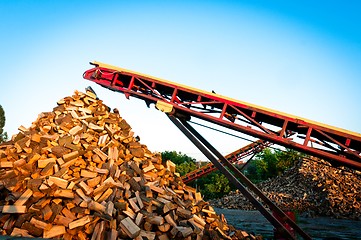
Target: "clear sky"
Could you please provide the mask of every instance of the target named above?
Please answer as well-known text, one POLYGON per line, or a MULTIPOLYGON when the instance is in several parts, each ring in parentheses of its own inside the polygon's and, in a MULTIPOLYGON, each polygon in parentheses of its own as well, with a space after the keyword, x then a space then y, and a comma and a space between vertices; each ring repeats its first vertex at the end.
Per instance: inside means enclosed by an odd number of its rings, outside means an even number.
MULTIPOLYGON (((118 108, 121 114, 130 124, 135 132, 151 151, 177 150, 202 160, 202 155, 164 115, 153 108, 148 109, 142 101, 136 99, 126 100, 123 94, 112 92, 83 79, 82 73, 91 67, 87 62, 95 60, 209 91, 213 90, 226 96, 361 133, 361 113, 360 109, 361 97, 361 1, 347 1, 268 1, 264 0, 234 1, 176 1, 70 1, 0 0, 0 79, 1 87, 0 102, 6 113, 6 130, 10 136, 16 133, 19 126, 29 127, 39 113, 52 110, 58 100, 90 85, 110 108, 118 108)), ((239 140, 202 128, 196 128, 225 155, 245 144, 239 140)))

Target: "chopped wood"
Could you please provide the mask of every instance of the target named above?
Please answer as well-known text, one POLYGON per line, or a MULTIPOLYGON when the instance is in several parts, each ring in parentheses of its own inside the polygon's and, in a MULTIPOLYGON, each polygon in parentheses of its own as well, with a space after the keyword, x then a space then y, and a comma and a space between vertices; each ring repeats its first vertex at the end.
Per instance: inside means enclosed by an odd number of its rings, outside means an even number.
POLYGON ((43 238, 53 238, 59 236, 60 236, 66 233, 65 226, 57 225, 55 225, 51 227, 52 228, 48 230, 44 230, 43 234, 43 238))
POLYGON ((136 203, 137 202, 137 198, 135 197, 133 198, 129 198, 128 201, 132 208, 135 213, 139 211, 140 211, 140 209, 136 203))
POLYGON ((148 240, 154 240, 156 236, 156 233, 154 232, 152 232, 141 230, 139 236, 148 240))
POLYGON ((161 225, 158 225, 158 229, 162 232, 168 232, 170 230, 171 226, 169 223, 165 223, 161 225))
POLYGON ((3 206, 2 207, 2 213, 25 213, 26 211, 26 206, 12 205, 5 205, 3 206))
POLYGON ((201 225, 203 228, 206 224, 206 222, 204 221, 205 220, 195 214, 193 216, 192 214, 192 219, 194 219, 194 221, 201 225))
POLYGON ((130 187, 136 191, 140 191, 141 190, 141 186, 140 185, 134 178, 134 177, 130 179, 129 179, 128 183, 132 186, 130 187))
POLYGON ((15 205, 16 205, 20 206, 25 204, 32 195, 33 193, 34 192, 30 189, 26 189, 25 191, 18 199, 14 204, 15 205))
POLYGON ((54 220, 54 223, 58 225, 62 225, 66 227, 68 227, 68 224, 73 221, 71 220, 73 219, 65 217, 61 215, 57 215, 54 220))
POLYGON ((91 168, 91 170, 98 173, 107 175, 109 172, 109 170, 107 169, 102 169, 95 167, 93 168, 91 168))
POLYGON ((109 236, 109 240, 117 240, 118 234, 117 230, 115 229, 111 229, 110 232, 109 236))
POLYGON ((12 137, 11 141, 0 146, 0 195, 5 197, 0 199, 1 220, 0 234, 16 234, 29 237, 57 238, 66 240, 77 239, 124 239, 128 238, 139 239, 192 239, 203 235, 208 228, 224 239, 232 232, 223 218, 218 216, 195 189, 184 185, 176 170, 176 165, 166 158, 164 165, 160 154, 149 151, 146 145, 140 143, 128 123, 121 117, 116 109, 112 111, 91 91, 83 93, 77 91, 74 95, 60 100, 52 112, 45 112, 38 115, 38 119, 28 128, 20 127, 20 132, 12 137))
POLYGON ((79 188, 75 190, 75 191, 79 197, 81 197, 84 201, 88 202, 91 201, 91 198, 87 196, 86 196, 82 190, 82 189, 79 188))
POLYGON ((71 181, 73 182, 70 182, 67 188, 68 190, 72 190, 75 185, 75 182, 71 181))
POLYGON ((50 230, 52 227, 52 225, 48 223, 44 222, 40 220, 38 220, 33 217, 30 221, 30 223, 34 225, 35 227, 45 230, 50 230))
POLYGON ((134 211, 130 208, 126 208, 128 209, 122 212, 127 216, 128 216, 132 219, 135 219, 136 217, 136 213, 134 213, 134 211))
POLYGON ((47 221, 50 219, 53 213, 52 210, 49 205, 46 205, 45 207, 41 209, 41 210, 43 217, 44 220, 47 221))
POLYGON ((98 125, 93 123, 90 123, 88 127, 91 129, 95 130, 96 131, 103 131, 104 129, 104 127, 98 125))
POLYGON ((200 192, 196 192, 195 195, 195 201, 198 202, 202 200, 202 197, 200 192))
POLYGON ((53 183, 59 187, 63 189, 67 189, 68 183, 68 181, 64 179, 57 177, 49 176, 48 181, 49 184, 49 181, 53 183))
POLYGON ((101 181, 101 177, 99 176, 96 177, 91 179, 86 180, 88 181, 87 182, 88 187, 93 188, 97 186, 100 182, 101 181))
POLYGON ((85 170, 81 170, 81 172, 80 176, 86 178, 93 178, 97 177, 98 174, 95 172, 85 170))
POLYGON ((107 199, 113 192, 114 191, 110 188, 108 188, 99 198, 95 198, 95 199, 97 202, 101 202, 107 199))
POLYGON ((89 196, 93 191, 93 189, 88 186, 85 182, 82 181, 77 184, 81 187, 85 194, 89 196))
POLYGON ((167 160, 166 165, 168 170, 172 172, 173 173, 175 173, 175 167, 176 167, 175 163, 171 162, 173 161, 167 160))
POLYGON ((54 163, 55 165, 56 161, 56 158, 50 158, 48 159, 39 160, 37 161, 38 163, 38 168, 44 168, 50 163, 54 163))
POLYGON ((169 238, 167 234, 165 233, 162 234, 156 237, 160 240, 169 240, 169 238))
POLYGON ((186 237, 193 233, 193 231, 191 227, 187 227, 177 226, 176 228, 180 233, 181 231, 182 236, 185 237, 186 237))
POLYGON ((96 148, 93 150, 94 152, 95 153, 104 161, 109 157, 103 152, 99 149, 97 148, 96 148))
POLYGON ((63 210, 61 212, 64 216, 72 220, 75 220, 76 218, 76 217, 69 209, 65 208, 63 208, 63 210))
POLYGON ((146 186, 145 189, 146 193, 146 197, 149 198, 153 198, 153 193, 149 186, 146 186))
POLYGON ((70 129, 68 133, 72 135, 76 135, 77 134, 83 130, 83 127, 79 126, 74 126, 74 127, 70 129))
POLYGON ((157 187, 153 185, 150 185, 150 189, 153 191, 157 192, 161 194, 164 194, 165 190, 163 188, 157 187))
POLYGON ((143 174, 142 173, 142 171, 139 167, 135 161, 130 161, 132 162, 128 165, 139 175, 143 174))
POLYGON ((214 210, 211 210, 203 208, 202 211, 202 212, 206 213, 211 217, 217 214, 216 213, 214 210))
POLYGON ((54 197, 72 198, 74 198, 74 192, 73 194, 72 190, 64 190, 60 189, 62 190, 56 190, 54 193, 54 197))
POLYGON ((83 217, 77 220, 73 221, 68 224, 69 228, 69 229, 73 229, 78 227, 83 226, 91 221, 91 218, 88 216, 84 216, 86 217, 83 217))
MULTIPOLYGON (((192 215, 192 211, 178 207, 176 213, 177 211, 177 215, 185 219, 189 219, 192 215)), ((204 210, 203 208, 202 211, 204 210)))
POLYGON ((161 216, 150 216, 152 217, 147 217, 146 221, 151 223, 152 224, 159 225, 157 226, 164 224, 164 218, 161 216))
MULTIPOLYGON (((258 184, 258 188, 270 199, 285 211, 296 211, 310 217, 319 216, 330 216, 336 218, 357 219, 361 217, 361 204, 354 199, 361 199, 361 172, 344 167, 333 168, 329 162, 314 157, 310 159, 306 158, 295 161, 294 166, 276 178, 270 179, 258 184)), ((235 208, 247 210, 253 210, 254 206, 237 191, 235 191, 220 199, 212 201, 213 205, 219 207, 235 208)))
POLYGON ((199 224, 198 223, 193 220, 195 219, 189 219, 188 221, 193 227, 195 233, 198 234, 199 234, 203 231, 204 227, 199 224))
POLYGON ((128 217, 120 221, 120 226, 125 233, 130 237, 133 238, 137 237, 140 233, 141 229, 128 217))
POLYGON ((142 199, 141 199, 139 191, 136 191, 135 194, 137 201, 139 205, 140 209, 143 209, 144 205, 142 199))
POLYGON ((105 213, 110 216, 114 215, 113 214, 114 207, 114 203, 110 201, 108 201, 106 205, 105 213))
POLYGON ((86 94, 85 92, 86 96, 90 97, 88 99, 89 101, 93 101, 98 98, 97 97, 97 96, 95 92, 88 88, 87 90, 86 88, 86 94))
POLYGON ((110 184, 104 184, 100 186, 95 189, 94 189, 93 193, 95 201, 96 200, 100 197, 103 192, 110 188, 110 184))
POLYGON ((34 236, 30 235, 28 231, 24 229, 17 228, 15 227, 11 233, 10 236, 23 237, 32 237, 34 236))
MULTIPOLYGON (((117 161, 115 160, 117 160, 119 155, 119 151, 117 147, 113 146, 115 147, 110 147, 108 150, 108 158, 111 160, 117 161)), ((106 136, 108 136, 107 134, 106 136)))
POLYGON ((154 169, 156 167, 152 164, 151 164, 147 167, 143 168, 143 170, 145 173, 150 171, 154 169))
POLYGON ((98 212, 105 213, 106 211, 106 207, 103 205, 99 203, 94 201, 90 201, 88 204, 88 208, 91 210, 94 210, 98 212))
POLYGON ((143 214, 139 212, 136 217, 135 220, 135 224, 139 226, 140 226, 141 223, 143 219, 144 214, 143 216, 143 214))
POLYGON ((171 215, 169 214, 168 214, 164 216, 164 219, 167 220, 165 221, 171 225, 171 226, 176 227, 177 225, 175 221, 171 215))
POLYGON ((7 161, 1 162, 0 160, 0 168, 11 168, 15 165, 13 164, 15 163, 7 161))
POLYGON ((63 155, 62 157, 65 162, 67 162, 78 157, 79 156, 79 152, 78 151, 74 151, 63 155))

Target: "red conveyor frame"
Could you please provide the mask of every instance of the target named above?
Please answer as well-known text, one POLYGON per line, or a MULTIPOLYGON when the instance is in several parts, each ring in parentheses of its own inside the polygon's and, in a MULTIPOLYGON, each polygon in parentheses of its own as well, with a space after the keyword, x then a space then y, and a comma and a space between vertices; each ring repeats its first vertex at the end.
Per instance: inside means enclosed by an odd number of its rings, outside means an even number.
POLYGON ((195 117, 263 140, 328 160, 337 165, 343 165, 354 169, 361 170, 361 134, 277 111, 198 89, 117 67, 97 62, 93 62, 95 67, 86 71, 83 77, 111 90, 124 93, 127 98, 131 96, 144 100, 148 105, 154 103, 161 111, 172 111, 176 114, 187 118, 195 117), (293 132, 297 134, 289 138, 285 132, 293 132))

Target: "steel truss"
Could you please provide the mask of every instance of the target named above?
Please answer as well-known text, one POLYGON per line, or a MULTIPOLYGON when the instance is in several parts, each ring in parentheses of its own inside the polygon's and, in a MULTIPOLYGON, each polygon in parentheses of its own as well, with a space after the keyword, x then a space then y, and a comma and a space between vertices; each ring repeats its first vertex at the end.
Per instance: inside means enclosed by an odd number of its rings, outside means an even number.
POLYGON ((148 106, 153 102, 159 110, 166 112, 176 111, 178 115, 182 115, 187 118, 195 117, 263 140, 328 160, 337 165, 342 165, 361 170, 361 134, 283 113, 215 94, 146 75, 117 67, 95 62, 95 67, 83 73, 84 78, 99 84, 104 87, 114 91, 124 93, 127 98, 131 96, 145 101, 148 106), (288 138, 286 132, 295 132, 294 136, 288 138))
MULTIPOLYGON (((265 148, 271 145, 272 145, 272 143, 261 140, 257 140, 259 141, 254 142, 243 147, 231 153, 224 156, 230 163, 235 164, 240 164, 242 160, 246 158, 247 157, 251 156, 251 158, 256 154, 260 152, 265 148)), ((207 175, 217 170, 217 168, 213 163, 209 163, 193 171, 188 173, 183 176, 182 177, 183 182, 187 184, 188 183, 194 181, 194 180, 207 175)), ((245 163, 243 163, 242 168, 247 164, 245 163)))
MULTIPOLYGON (((243 170, 256 154, 260 152, 264 149, 271 146, 272 144, 271 142, 265 141, 261 139, 258 140, 247 145, 231 153, 224 156, 228 161, 234 164, 241 164, 241 163, 245 158, 250 156, 249 160, 245 163, 242 163, 240 170, 243 170)), ((194 180, 207 175, 217 170, 217 168, 213 163, 209 163, 205 165, 188 173, 181 177, 184 183, 188 183, 194 181, 194 180)), ((287 133, 289 137, 293 135, 293 133, 287 133)))

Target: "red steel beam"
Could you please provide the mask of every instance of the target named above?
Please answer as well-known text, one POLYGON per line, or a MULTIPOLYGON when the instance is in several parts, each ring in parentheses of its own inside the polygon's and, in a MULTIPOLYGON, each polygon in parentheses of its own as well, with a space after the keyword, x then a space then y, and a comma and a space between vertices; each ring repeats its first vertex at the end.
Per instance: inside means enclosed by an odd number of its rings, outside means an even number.
POLYGON ((212 93, 132 71, 98 62, 94 62, 95 67, 86 71, 83 77, 113 91, 124 93, 127 98, 131 96, 145 101, 147 105, 154 103, 163 111, 171 111, 178 116, 199 118, 249 135, 261 139, 306 153, 311 155, 329 160, 334 163, 361 170, 361 134, 342 129, 255 105, 212 93), (293 132, 298 133, 291 138, 285 136, 284 132, 293 132))
MULTIPOLYGON (((230 163, 237 164, 241 161, 248 156, 250 156, 260 152, 265 148, 271 146, 272 144, 273 143, 269 142, 260 139, 247 145, 235 151, 224 156, 230 163)), ((216 170, 217 170, 213 163, 208 163, 200 168, 192 171, 182 176, 182 179, 184 183, 188 183, 203 176, 207 175, 216 170)), ((295 133, 287 133, 289 137, 293 135, 295 133)))
MULTIPOLYGON (((256 141, 243 147, 231 153, 224 156, 230 163, 237 163, 248 156, 255 154, 261 151, 266 147, 270 146, 272 143, 266 141, 260 140, 256 141)), ((182 177, 183 182, 187 184, 187 183, 191 182, 216 170, 217 170, 213 163, 208 163, 200 168, 188 173, 183 176, 182 177)))

